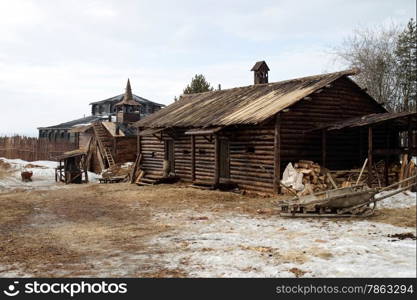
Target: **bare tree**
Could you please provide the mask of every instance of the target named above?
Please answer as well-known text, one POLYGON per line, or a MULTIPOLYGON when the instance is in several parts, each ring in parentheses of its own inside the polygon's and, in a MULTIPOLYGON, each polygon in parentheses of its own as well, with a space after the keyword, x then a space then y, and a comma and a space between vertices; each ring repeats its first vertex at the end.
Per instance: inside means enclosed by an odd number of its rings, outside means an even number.
POLYGON ((400 32, 398 27, 392 25, 390 28, 381 27, 374 29, 367 28, 363 29, 356 29, 352 35, 344 40, 341 46, 335 49, 336 57, 351 68, 355 67, 360 69, 361 73, 355 77, 355 81, 362 87, 367 89, 368 93, 389 110, 394 111, 400 101, 399 96, 398 79, 396 75, 397 69, 397 63, 395 54, 398 37, 400 32))

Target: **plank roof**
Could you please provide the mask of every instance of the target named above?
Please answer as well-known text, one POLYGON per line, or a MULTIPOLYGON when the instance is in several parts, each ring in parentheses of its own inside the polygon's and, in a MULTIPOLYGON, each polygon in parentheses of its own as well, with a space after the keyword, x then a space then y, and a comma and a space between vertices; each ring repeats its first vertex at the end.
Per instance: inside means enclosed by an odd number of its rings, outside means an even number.
MULTIPOLYGON (((125 94, 121 94, 110 98, 99 101, 93 102, 90 103, 90 105, 98 104, 102 104, 110 102, 115 104, 123 100, 125 94)), ((133 100, 140 104, 152 104, 156 106, 165 107, 165 105, 163 104, 157 103, 139 96, 132 94, 132 96, 133 100)))
POLYGON ((416 128, 417 124, 417 113, 413 112, 394 112, 392 113, 389 112, 385 113, 376 113, 363 116, 356 117, 341 121, 330 124, 318 129, 326 129, 327 131, 338 130, 347 128, 351 128, 360 127, 379 124, 384 122, 391 121, 395 122, 397 127, 401 126, 407 128, 408 126, 408 118, 412 118, 412 129, 416 128))
POLYGON ((136 127, 149 127, 153 128, 164 127, 196 127, 225 126, 239 124, 259 124, 277 113, 299 101, 310 94, 324 87, 334 81, 344 76, 354 75, 358 73, 359 69, 352 69, 338 72, 299 78, 278 82, 252 85, 243 87, 194 94, 182 95, 179 100, 159 111, 150 115, 135 123, 136 127))

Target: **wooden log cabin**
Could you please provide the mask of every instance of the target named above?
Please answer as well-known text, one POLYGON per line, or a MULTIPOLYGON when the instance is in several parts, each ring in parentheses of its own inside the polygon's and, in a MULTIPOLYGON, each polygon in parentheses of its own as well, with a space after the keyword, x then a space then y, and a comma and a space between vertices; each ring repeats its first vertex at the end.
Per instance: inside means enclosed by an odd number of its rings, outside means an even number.
MULTIPOLYGON (((268 84, 268 66, 262 61, 256 63, 253 68, 255 81, 253 85, 223 90, 219 90, 196 94, 182 95, 178 101, 159 111, 135 123, 138 128, 138 153, 141 158, 140 168, 144 172, 139 184, 155 184, 167 175, 176 177, 187 182, 215 187, 224 184, 232 184, 243 190, 265 193, 280 193, 280 177, 287 163, 304 159, 318 162, 335 169, 362 165, 363 159, 354 145, 352 149, 347 146, 345 151, 335 144, 330 145, 324 155, 326 142, 323 130, 314 130, 338 121, 376 113, 386 113, 386 110, 352 80, 348 77, 358 73, 356 69, 288 80, 268 84)), ((335 136, 343 138, 338 143, 350 142, 355 145, 359 142, 342 133, 335 136)))

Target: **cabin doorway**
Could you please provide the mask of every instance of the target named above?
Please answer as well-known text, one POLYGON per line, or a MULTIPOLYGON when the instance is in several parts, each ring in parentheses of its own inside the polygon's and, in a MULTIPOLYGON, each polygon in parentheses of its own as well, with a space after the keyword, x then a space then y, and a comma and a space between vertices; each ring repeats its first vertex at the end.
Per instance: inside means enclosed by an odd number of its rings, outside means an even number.
POLYGON ((220 139, 219 142, 219 153, 220 157, 219 162, 219 173, 220 179, 229 179, 230 177, 230 163, 229 144, 229 140, 227 139, 220 139))
POLYGON ((175 167, 174 144, 174 140, 170 139, 165 141, 165 160, 167 160, 169 169, 168 175, 171 173, 175 173, 175 167))

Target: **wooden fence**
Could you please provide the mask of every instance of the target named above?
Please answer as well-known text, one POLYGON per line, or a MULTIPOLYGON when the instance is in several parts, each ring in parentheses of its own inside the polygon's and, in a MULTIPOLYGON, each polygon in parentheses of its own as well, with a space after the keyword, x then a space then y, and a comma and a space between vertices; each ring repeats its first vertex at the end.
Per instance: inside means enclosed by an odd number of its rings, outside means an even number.
POLYGON ((0 157, 4 157, 10 159, 15 159, 17 158, 28 161, 49 160, 54 160, 55 157, 67 151, 70 151, 78 148, 77 144, 73 142, 60 140, 58 141, 50 141, 47 139, 41 139, 32 137, 18 136, 14 136, 12 137, 0 137, 0 157))

